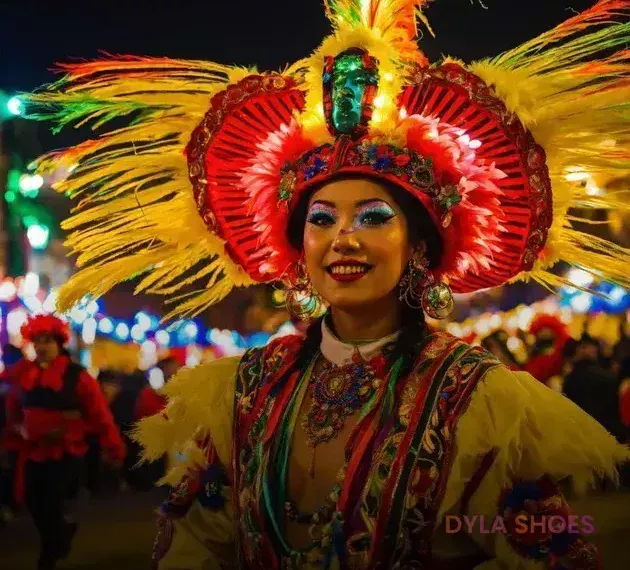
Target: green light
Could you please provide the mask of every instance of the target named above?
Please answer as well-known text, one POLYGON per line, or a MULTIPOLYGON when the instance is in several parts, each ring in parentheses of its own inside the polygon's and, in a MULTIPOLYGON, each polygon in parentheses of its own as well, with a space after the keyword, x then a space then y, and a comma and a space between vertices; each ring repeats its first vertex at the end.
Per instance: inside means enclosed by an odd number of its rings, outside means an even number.
POLYGON ((38 174, 22 174, 19 179, 19 187, 20 193, 24 196, 29 198, 33 198, 37 197, 39 190, 42 186, 45 180, 38 174))
POLYGON ((18 192, 20 188, 20 183, 19 185, 21 174, 20 170, 13 169, 8 171, 7 178, 7 188, 14 192, 18 192))
POLYGON ((12 203, 16 200, 16 196, 17 197, 15 192, 11 190, 8 190, 5 194, 5 199, 8 203, 12 203))
POLYGON ((41 250, 45 249, 48 245, 49 240, 50 232, 49 228, 43 225, 35 224, 28 227, 27 233, 27 237, 32 248, 37 250, 41 250))
POLYGON ((32 215, 27 215, 23 217, 23 221, 24 225, 28 228, 35 225, 39 225, 39 221, 38 218, 32 215))
POLYGON ((24 105, 22 101, 19 97, 15 96, 9 99, 6 104, 8 110, 11 115, 18 116, 22 115, 24 112, 24 105))

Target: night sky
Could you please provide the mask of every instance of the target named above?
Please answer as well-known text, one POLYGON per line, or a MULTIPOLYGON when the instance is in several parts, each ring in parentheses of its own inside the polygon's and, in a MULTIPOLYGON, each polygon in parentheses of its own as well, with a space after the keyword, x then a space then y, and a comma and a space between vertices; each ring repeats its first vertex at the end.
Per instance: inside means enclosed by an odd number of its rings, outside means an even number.
MULTIPOLYGON (((309 54, 331 30, 320 0, 211 0, 199 1, 174 0, 170 2, 141 0, 114 1, 38 0, 0 0, 0 89, 8 93, 31 90, 56 78, 50 69, 57 62, 98 57, 100 52, 211 60, 226 64, 257 65, 259 70, 276 70, 309 54)), ((483 0, 486 9, 476 0, 435 0, 426 11, 437 37, 433 40, 427 32, 420 43, 431 61, 439 60, 443 54, 469 61, 498 54, 535 36, 594 4, 596 0, 483 0)), ((53 137, 47 124, 30 124, 19 144, 28 161, 44 151, 75 144, 92 135, 87 129, 78 132, 68 129, 53 137)))
MULTIPOLYGON (((55 62, 78 58, 94 58, 102 50, 109 52, 213 60, 223 63, 256 64, 262 69, 274 69, 305 56, 319 44, 330 29, 319 0, 255 0, 225 1, 211 0, 192 2, 176 0, 167 3, 132 0, 124 2, 57 0, 2 0, 0 4, 0 90, 29 90, 55 77, 48 70, 55 62)), ((437 39, 425 38, 421 44, 431 60, 444 53, 468 60, 494 55, 534 36, 569 17, 573 10, 582 10, 594 4, 595 0, 484 0, 487 10, 481 7, 478 0, 436 0, 426 12, 437 35, 437 39)))
MULTIPOLYGON (((30 90, 55 78, 49 70, 56 62, 98 57, 99 52, 211 60, 226 64, 257 65, 260 70, 274 70, 308 55, 330 31, 320 0, 209 0, 193 2, 178 0, 169 2, 140 0, 113 1, 39 0, 0 0, 0 90, 10 93, 30 90)), ((442 55, 450 55, 468 61, 498 54, 535 36, 594 4, 596 0, 484 0, 485 9, 475 0, 435 0, 426 13, 437 35, 435 40, 426 33, 421 45, 431 61, 439 60, 442 55)), ((42 152, 76 143, 93 135, 86 131, 68 129, 60 135, 52 136, 48 125, 16 120, 22 136, 15 139, 23 151, 24 158, 30 160, 42 152)), ((51 207, 63 213, 68 206, 61 195, 55 195, 51 207)))

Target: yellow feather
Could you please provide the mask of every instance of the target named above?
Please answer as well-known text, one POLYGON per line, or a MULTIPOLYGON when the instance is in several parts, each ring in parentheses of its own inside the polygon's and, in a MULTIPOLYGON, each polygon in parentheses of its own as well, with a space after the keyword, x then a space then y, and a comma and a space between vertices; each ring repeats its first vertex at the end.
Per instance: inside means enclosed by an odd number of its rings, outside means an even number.
POLYGON ((586 268, 602 278, 614 281, 626 287, 630 286, 627 268, 630 264, 630 250, 573 228, 574 209, 615 209, 628 213, 630 206, 627 196, 619 192, 609 192, 599 196, 589 196, 586 189, 565 179, 571 169, 581 170, 596 178, 600 176, 630 179, 630 115, 627 110, 628 90, 630 83, 630 51, 622 47, 630 38, 630 27, 614 22, 614 11, 603 2, 587 13, 525 45, 499 57, 470 64, 469 69, 484 80, 531 131, 535 139, 545 149, 553 188, 553 222, 545 248, 531 273, 523 273, 515 279, 531 279, 554 286, 559 283, 559 278, 545 271, 560 260, 586 268), (571 25, 582 31, 592 21, 598 23, 604 21, 609 25, 592 32, 573 37, 569 33, 571 25), (606 54, 603 59, 594 59, 600 53, 606 54))
POLYGON ((135 291, 172 295, 197 282, 202 282, 201 289, 190 293, 181 308, 175 308, 170 315, 194 314, 228 294, 234 285, 247 286, 254 282, 227 256, 223 240, 209 232, 198 213, 187 176, 187 164, 182 152, 192 131, 207 110, 211 95, 249 74, 246 68, 233 68, 205 62, 141 58, 108 59, 66 66, 69 75, 49 88, 30 97, 30 101, 63 125, 72 121, 77 125, 88 123, 98 126, 120 114, 136 118, 127 127, 116 129, 61 153, 52 153, 39 159, 40 172, 66 166, 71 175, 54 188, 79 201, 72 216, 61 225, 71 233, 66 242, 80 269, 60 291, 57 301, 58 309, 66 310, 88 293, 98 298, 119 283, 142 274, 135 291))

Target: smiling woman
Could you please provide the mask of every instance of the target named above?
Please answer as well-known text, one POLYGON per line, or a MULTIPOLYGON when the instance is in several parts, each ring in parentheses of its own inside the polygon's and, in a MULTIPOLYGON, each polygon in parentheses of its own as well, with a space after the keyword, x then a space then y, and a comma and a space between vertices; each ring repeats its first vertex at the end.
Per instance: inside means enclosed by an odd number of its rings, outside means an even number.
POLYGON ((365 312, 380 306, 384 312, 399 316, 400 303, 395 291, 411 254, 411 247, 408 239, 407 220, 397 204, 378 183, 366 179, 335 181, 324 186, 313 195, 310 201, 304 232, 304 255, 308 272, 315 288, 331 306, 340 311, 352 312, 353 308, 365 312))
POLYGON ((311 56, 278 73, 256 73, 206 62, 128 57, 62 66, 69 74, 49 89, 30 98, 63 124, 82 118, 101 124, 116 116, 133 117, 128 127, 42 160, 41 166, 76 165, 62 190, 81 197, 79 212, 65 223, 82 267, 58 296, 66 307, 90 292, 98 296, 132 275, 143 275, 137 290, 172 295, 194 280, 207 280, 194 294, 176 297, 178 315, 196 313, 221 300, 235 286, 281 282, 296 316, 312 319, 305 336, 287 336, 244 354, 178 373, 163 390, 169 401, 164 413, 142 420, 136 432, 149 460, 169 454, 183 459, 164 478, 176 487, 162 513, 153 561, 158 569, 298 569, 471 568, 485 559, 482 568, 596 569, 597 550, 577 535, 474 534, 470 544, 449 542, 442 525, 448 513, 512 520, 516 503, 542 516, 571 516, 556 483, 569 476, 581 490, 598 474, 615 477, 616 468, 630 453, 587 414, 525 373, 512 373, 486 351, 426 326, 424 315, 445 318, 453 307, 453 292, 473 292, 523 278, 559 285, 549 268, 561 259, 628 286, 628 250, 573 229, 570 207, 629 209, 627 202, 617 195, 591 196, 564 177, 577 159, 585 172, 628 167, 619 160, 627 146, 628 115, 617 111, 627 103, 628 25, 615 22, 629 13, 628 0, 605 0, 553 30, 499 57, 467 66, 451 60, 430 66, 417 44, 417 15, 425 23, 422 0, 325 0, 334 31, 311 56), (618 135, 617 147, 604 141, 618 135))

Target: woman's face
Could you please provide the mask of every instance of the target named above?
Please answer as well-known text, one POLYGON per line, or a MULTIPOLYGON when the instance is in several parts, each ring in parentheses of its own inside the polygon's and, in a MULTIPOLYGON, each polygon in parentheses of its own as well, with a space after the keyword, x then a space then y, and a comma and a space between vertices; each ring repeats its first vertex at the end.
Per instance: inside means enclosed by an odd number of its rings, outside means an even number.
POLYGON ((37 334, 33 339, 33 344, 35 351, 37 361, 41 364, 46 365, 53 361, 60 353, 60 347, 56 338, 49 334, 37 334))
POLYGON ((315 192, 309 201, 304 232, 304 251, 306 264, 312 283, 319 294, 334 308, 348 309, 371 304, 396 293, 395 289, 413 251, 408 240, 407 220, 398 205, 378 182, 367 179, 346 179, 331 182, 315 192))

